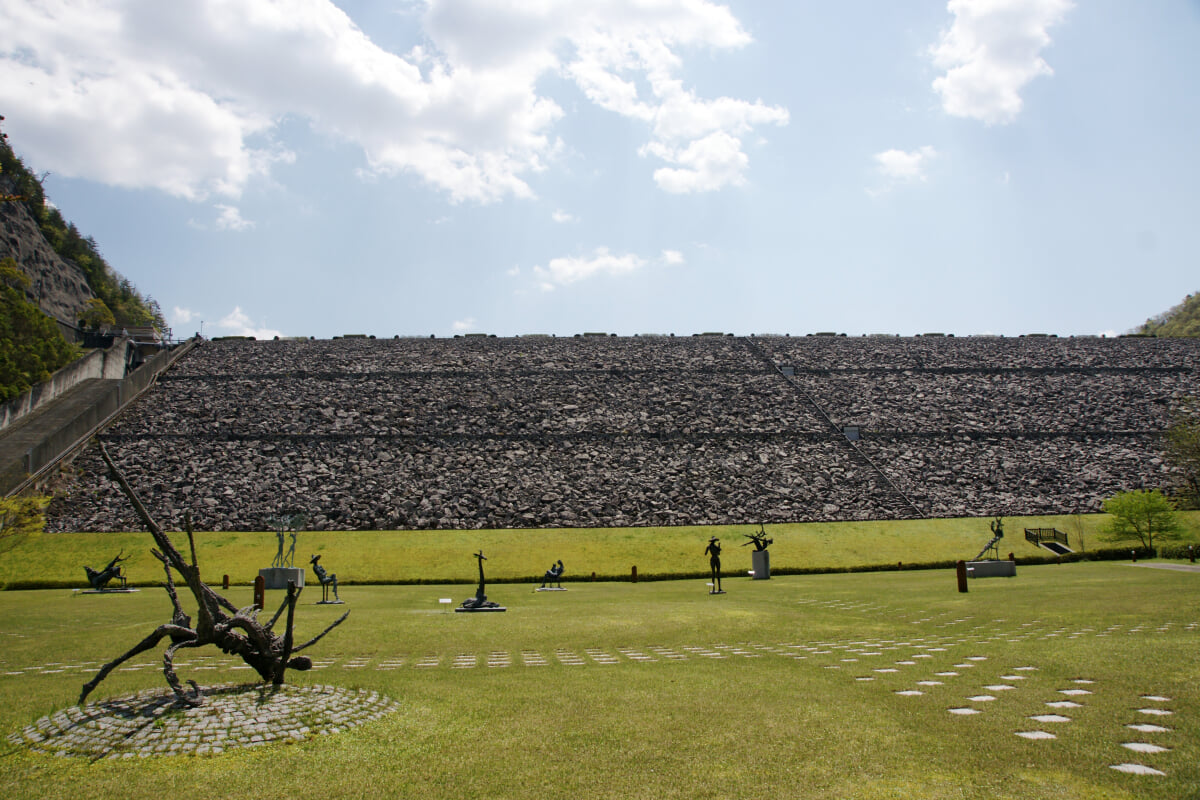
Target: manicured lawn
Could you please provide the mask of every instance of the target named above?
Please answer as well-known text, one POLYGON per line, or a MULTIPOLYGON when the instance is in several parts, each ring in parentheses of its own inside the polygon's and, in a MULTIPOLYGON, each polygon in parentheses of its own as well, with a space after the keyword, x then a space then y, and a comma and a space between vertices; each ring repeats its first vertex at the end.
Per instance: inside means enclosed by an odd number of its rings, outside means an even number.
MULTIPOLYGON (((504 614, 454 614, 437 602, 444 596, 458 602, 473 593, 470 586, 346 586, 350 620, 311 651, 323 667, 290 680, 380 691, 400 701, 399 711, 360 728, 295 744, 229 751, 216 757, 156 757, 119 762, 53 758, 0 743, 0 797, 102 796, 176 798, 249 797, 557 797, 1176 798, 1194 796, 1200 777, 1200 575, 1110 562, 1020 567, 1017 578, 972 580, 969 594, 958 594, 951 570, 728 579, 724 596, 709 596, 703 579, 644 583, 583 582, 562 593, 538 593, 521 584, 489 586, 488 595, 510 609, 504 614), (1165 775, 1128 775, 1110 766, 1138 762, 1165 775), (1171 730, 1142 734, 1124 726, 1149 720, 1171 730), (1169 748, 1151 755, 1124 748, 1131 741, 1169 748), (1049 731, 1055 739, 1027 740, 1016 732, 1049 731), (1170 710, 1170 717, 1141 714, 1146 706, 1170 710), (1049 712, 1071 721, 1032 721, 1049 712), (952 715, 951 708, 975 708, 975 715, 952 715), (1047 707, 1070 698, 1076 708, 1047 707)), ((0 592, 0 734, 72 704, 92 664, 122 652, 168 617, 169 605, 161 589, 129 595, 81 596, 62 590, 0 592)), ((165 686, 158 668, 162 648, 137 659, 147 668, 116 673, 97 690, 97 698, 165 686)), ((309 588, 297 616, 300 636, 318 629, 342 608, 315 606, 309 588)), ((224 669, 195 673, 181 657, 180 676, 215 683, 244 681, 246 673, 224 669)), ((471 577, 470 534, 457 534, 445 563, 467 560, 462 578, 471 577)), ((957 545, 977 552, 987 537, 974 530, 957 545)), ((249 589, 229 590, 235 602, 249 602, 249 589)))
MULTIPOLYGON (((636 565, 640 577, 707 572, 708 564, 704 550, 710 536, 722 539, 724 571, 744 575, 751 568, 751 548, 743 534, 758 531, 757 525, 697 527, 462 531, 300 532, 294 564, 309 569, 310 556, 320 552, 323 565, 344 583, 476 581, 476 563, 471 554, 483 549, 488 580, 538 579, 558 559, 564 560, 567 581, 591 577, 627 578, 636 565)), ((991 537, 988 519, 937 519, 931 520, 792 524, 768 526, 772 569, 831 568, 940 562, 974 558, 991 537)), ((19 581, 41 581, 43 586, 87 586, 82 565, 100 568, 121 551, 131 559, 123 565, 132 583, 153 586, 162 580, 161 566, 148 554, 152 543, 148 533, 47 534, 16 547, 0 560, 0 587, 19 581)), ((234 584, 251 584, 259 569, 270 565, 277 548, 273 532, 198 532, 196 536, 199 564, 208 581, 218 584, 226 573, 234 584)), ((1018 558, 1048 554, 1024 539, 1023 528, 1054 527, 1068 533, 1073 550, 1081 549, 1074 518, 1057 517, 1006 518, 1000 555, 1015 554, 1018 558)), ((1106 515, 1080 516, 1084 550, 1112 546, 1097 534, 1106 515)), ((1200 512, 1182 513, 1185 541, 1200 541, 1200 512)), ((184 536, 175 538, 183 548, 184 536)))

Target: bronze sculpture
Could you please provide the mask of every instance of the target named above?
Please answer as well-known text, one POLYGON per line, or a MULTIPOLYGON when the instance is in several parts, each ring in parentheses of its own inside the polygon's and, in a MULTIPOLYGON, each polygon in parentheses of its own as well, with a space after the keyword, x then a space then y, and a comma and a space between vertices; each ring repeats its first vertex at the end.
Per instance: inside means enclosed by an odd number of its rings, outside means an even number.
POLYGON ((721 548, 718 537, 711 537, 705 551, 710 557, 710 566, 712 574, 712 589, 709 594, 714 594, 723 593, 721 586, 721 565, 720 558, 721 548))
POLYGON ((322 604, 338 604, 342 603, 338 594, 338 584, 336 574, 329 574, 319 562, 321 554, 315 554, 311 557, 310 562, 321 586, 322 586, 323 594, 322 604), (331 585, 334 593, 334 600, 330 601, 328 595, 331 585))
POLYGON ((765 528, 760 522, 760 532, 756 534, 743 534, 743 536, 750 539, 750 542, 743 543, 742 547, 751 544, 755 544, 755 551, 764 551, 773 543, 773 539, 766 537, 765 528))
POLYGON ((128 557, 122 558, 120 552, 117 557, 110 561, 107 566, 100 570, 96 570, 85 564, 84 568, 89 584, 94 591, 105 591, 109 582, 114 579, 120 581, 121 585, 125 586, 126 580, 119 563, 128 560, 128 557))
POLYGON ((565 570, 562 560, 560 558, 544 575, 543 582, 540 588, 546 588, 548 583, 557 583, 559 588, 561 588, 561 576, 565 570))
POLYGON ((479 578, 479 584, 475 596, 464 601, 456 611, 502 611, 507 610, 495 602, 488 600, 485 591, 485 583, 483 565, 483 561, 487 560, 481 550, 473 556, 478 560, 479 578))
POLYGON ((223 652, 241 657, 263 680, 276 686, 283 685, 286 669, 307 670, 313 666, 310 657, 296 654, 314 644, 348 617, 347 612, 306 643, 295 646, 293 640, 294 611, 300 590, 290 582, 285 600, 273 617, 265 625, 257 619, 258 608, 252 605, 240 610, 201 580, 195 553, 195 544, 189 515, 185 515, 185 528, 191 552, 190 564, 153 519, 101 444, 100 453, 121 489, 152 536, 158 548, 150 551, 163 565, 166 576, 165 588, 174 608, 170 622, 162 624, 126 653, 104 665, 92 679, 84 684, 79 699, 80 705, 105 677, 127 660, 158 645, 163 638, 170 638, 170 643, 163 655, 163 674, 181 706, 197 706, 202 703, 202 695, 195 681, 188 680, 191 690, 184 689, 174 671, 174 657, 179 649, 215 645, 223 652), (196 623, 183 610, 177 593, 172 570, 178 573, 186 584, 198 606, 196 623), (273 626, 286 609, 286 630, 282 636, 273 631, 273 626))

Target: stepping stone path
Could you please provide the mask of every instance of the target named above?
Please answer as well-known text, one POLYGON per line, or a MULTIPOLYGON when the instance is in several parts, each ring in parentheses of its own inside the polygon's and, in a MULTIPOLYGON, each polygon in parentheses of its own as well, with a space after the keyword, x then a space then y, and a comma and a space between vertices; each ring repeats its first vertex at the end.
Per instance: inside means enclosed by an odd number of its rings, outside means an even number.
POLYGON ((584 665, 586 663, 583 658, 571 651, 563 649, 558 649, 555 654, 560 663, 570 666, 584 665))
POLYGON ((546 658, 536 651, 524 650, 521 655, 522 662, 526 667, 537 666, 545 666, 549 663, 546 658))
POLYGON ((358 726, 398 709, 396 701, 367 690, 354 691, 330 686, 282 686, 244 685, 203 688, 204 705, 194 708, 176 706, 174 693, 158 690, 71 707, 47 716, 7 737, 10 743, 48 754, 83 757, 93 760, 160 756, 217 754, 231 749, 253 747, 276 741, 300 741, 322 735, 330 735, 358 726))
MULTIPOLYGON (((1159 717, 1173 716, 1173 711, 1157 705, 1171 702, 1171 698, 1159 695, 1142 695, 1140 701, 1157 704, 1137 709, 1138 713, 1159 717)), ((1171 752, 1172 747, 1144 741, 1127 741, 1120 743, 1122 747, 1133 752, 1148 755, 1154 755, 1171 752)), ((1165 772, 1144 764, 1133 762, 1125 762, 1111 765, 1112 769, 1130 774, 1157 776, 1164 776, 1165 772)), ((1129 723, 1125 727, 1143 734, 1168 734, 1173 732, 1171 728, 1156 724, 1142 723, 1129 723)))

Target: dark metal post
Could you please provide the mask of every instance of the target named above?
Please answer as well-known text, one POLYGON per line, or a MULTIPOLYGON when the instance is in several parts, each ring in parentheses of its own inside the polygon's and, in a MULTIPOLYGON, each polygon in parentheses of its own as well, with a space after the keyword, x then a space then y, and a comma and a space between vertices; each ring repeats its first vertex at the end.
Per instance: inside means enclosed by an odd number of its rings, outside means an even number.
POLYGON ((966 562, 963 560, 958 560, 956 566, 958 590, 961 593, 968 593, 967 572, 966 562))

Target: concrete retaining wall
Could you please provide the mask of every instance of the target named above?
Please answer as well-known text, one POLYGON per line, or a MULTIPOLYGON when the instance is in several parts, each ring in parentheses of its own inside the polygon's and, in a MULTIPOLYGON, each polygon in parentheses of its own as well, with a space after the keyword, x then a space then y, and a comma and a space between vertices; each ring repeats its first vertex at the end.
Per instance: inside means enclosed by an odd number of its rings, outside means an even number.
MULTIPOLYGON (((131 352, 132 343, 127 340, 120 345, 88 357, 90 366, 80 368, 79 373, 63 380, 54 396, 61 396, 66 390, 62 385, 77 386, 85 380, 99 378, 110 385, 85 409, 48 432, 40 442, 23 453, 6 453, 0 468, 0 495, 9 494, 29 477, 36 474, 66 453, 77 443, 86 438, 150 385, 158 375, 194 346, 194 340, 173 349, 159 352, 127 377, 121 377, 124 367, 120 354, 131 352), (111 378, 120 362, 122 372, 111 378)), ((34 407, 43 405, 50 400, 42 399, 34 407)))
POLYGON ((134 347, 132 340, 125 339, 119 341, 107 350, 95 350, 57 371, 46 381, 34 387, 0 407, 0 431, 60 396, 83 381, 93 379, 121 380, 125 375, 125 371, 134 347))

